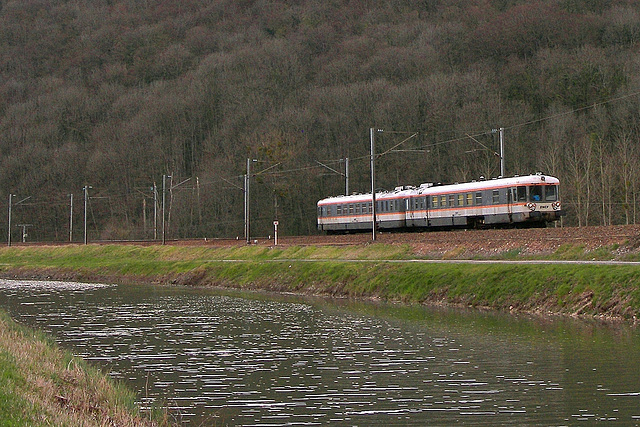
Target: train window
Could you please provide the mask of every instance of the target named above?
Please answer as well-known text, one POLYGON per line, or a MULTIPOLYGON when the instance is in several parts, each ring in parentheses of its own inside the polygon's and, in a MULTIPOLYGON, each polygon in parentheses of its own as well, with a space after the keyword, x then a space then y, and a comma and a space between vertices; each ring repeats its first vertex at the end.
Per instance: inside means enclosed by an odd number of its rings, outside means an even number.
POLYGON ((545 201, 550 201, 548 202, 556 201, 558 198, 557 190, 557 186, 547 186, 545 189, 545 201))
POLYGON ((464 194, 458 194, 458 206, 464 206, 464 194))
POLYGON ((450 206, 455 206, 455 196, 456 195, 452 194, 448 196, 449 207, 450 206))
POLYGON ((351 204, 349 206, 349 214, 352 215, 353 215, 354 211, 354 206, 355 205, 351 204))
POLYGON ((520 187, 517 187, 517 198, 516 200, 520 202, 525 201, 526 201, 526 187, 522 186, 518 186, 520 187))
POLYGON ((439 206, 438 199, 439 201, 438 196, 432 196, 432 206, 433 208, 437 208, 439 206))
POLYGON ((494 204, 498 204, 500 200, 499 195, 499 190, 493 190, 492 193, 492 203, 494 204))
POLYGON ((466 196, 466 202, 467 206, 472 206, 473 204, 473 193, 467 193, 466 196))
POLYGON ((475 204, 477 205, 481 205, 483 204, 482 199, 482 193, 480 192, 476 192, 475 195, 475 204))
POLYGON ((337 205, 336 208, 336 212, 338 216, 342 214, 342 209, 341 205, 337 205))
POLYGON ((446 207, 447 205, 447 197, 446 195, 442 195, 441 197, 440 195, 440 204, 442 207, 446 207))
POLYGON ((530 201, 536 202, 537 201, 541 201, 542 199, 543 191, 543 187, 539 185, 535 185, 530 187, 530 201))
POLYGON ((355 212, 356 216, 358 214, 360 214, 360 205, 359 203, 355 205, 355 212))
POLYGON ((368 205, 368 213, 373 213, 372 204, 372 202, 369 202, 368 205))
POLYGON ((388 212, 389 212, 389 201, 385 201, 385 211, 388 212))

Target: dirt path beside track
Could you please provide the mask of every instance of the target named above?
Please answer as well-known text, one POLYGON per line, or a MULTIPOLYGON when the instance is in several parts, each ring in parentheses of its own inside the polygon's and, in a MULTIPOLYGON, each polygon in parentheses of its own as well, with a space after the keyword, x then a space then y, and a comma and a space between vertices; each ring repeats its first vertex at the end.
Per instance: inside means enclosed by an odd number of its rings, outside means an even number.
MULTIPOLYGON (((435 257, 458 257, 488 256, 514 251, 524 255, 544 255, 554 253, 563 245, 583 247, 588 252, 605 246, 621 255, 627 252, 637 251, 640 247, 640 225, 623 226, 555 227, 540 229, 500 229, 436 231, 401 233, 378 232, 376 242, 384 244, 399 245, 409 245, 416 256, 435 257)), ((326 236, 322 235, 289 237, 280 237, 277 244, 283 246, 304 245, 364 245, 373 243, 371 233, 326 236)), ((244 240, 235 240, 215 239, 200 242, 208 245, 233 246, 247 244, 244 240)), ((252 244, 274 246, 274 240, 266 238, 252 239, 252 244)), ((182 244, 197 244, 194 240, 182 244)))
MULTIPOLYGON (((554 253, 563 246, 582 249, 587 252, 605 248, 617 257, 633 252, 640 252, 640 225, 620 225, 618 226, 558 227, 522 229, 451 230, 447 231, 402 232, 378 232, 376 243, 395 245, 409 245, 416 257, 439 258, 467 258, 509 254, 511 250, 514 255, 538 255, 542 256, 554 253)), ((341 235, 284 236, 278 238, 278 246, 284 247, 317 245, 328 246, 368 245, 373 243, 371 232, 341 235)), ((166 244, 182 246, 236 247, 248 245, 244 238, 227 239, 223 238, 200 238, 179 240, 168 239, 166 244)), ((129 244, 145 246, 161 244, 159 241, 91 241, 92 244, 129 244)), ((250 245, 270 247, 276 246, 273 237, 253 237, 250 245)), ((70 244, 65 242, 21 243, 16 242, 13 246, 64 245, 70 244)))

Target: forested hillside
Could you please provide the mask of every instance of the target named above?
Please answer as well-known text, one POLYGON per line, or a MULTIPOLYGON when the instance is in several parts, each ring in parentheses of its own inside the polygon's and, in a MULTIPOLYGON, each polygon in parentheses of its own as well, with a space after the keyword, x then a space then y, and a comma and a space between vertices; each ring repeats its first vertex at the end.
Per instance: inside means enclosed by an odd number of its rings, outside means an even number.
POLYGON ((14 193, 13 224, 29 224, 30 240, 68 240, 71 193, 74 197, 75 240, 81 239, 83 187, 89 185, 88 221, 91 238, 153 238, 154 182, 160 204, 163 174, 173 177, 167 180, 167 222, 169 237, 234 237, 243 235, 243 177, 250 157, 252 227, 255 235, 272 234, 272 221, 278 217, 283 234, 315 233, 315 202, 322 197, 344 193, 344 158, 349 158, 350 191, 369 192, 369 127, 385 130, 376 134, 378 153, 377 180, 381 188, 428 182, 452 182, 499 175, 497 128, 504 127, 506 176, 541 171, 560 177, 567 225, 632 223, 639 219, 640 55, 640 3, 620 0, 498 1, 464 0, 327 1, 191 0, 0 0, 0 190, 6 209, 8 195, 14 193), (416 131, 419 135, 388 151, 416 131))

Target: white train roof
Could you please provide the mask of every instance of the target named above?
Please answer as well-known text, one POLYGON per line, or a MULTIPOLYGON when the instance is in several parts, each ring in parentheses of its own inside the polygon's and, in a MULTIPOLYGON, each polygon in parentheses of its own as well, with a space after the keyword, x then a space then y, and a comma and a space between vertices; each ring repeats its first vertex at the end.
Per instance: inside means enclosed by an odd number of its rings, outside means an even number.
MULTIPOLYGON (((411 197, 422 195, 436 195, 463 192, 469 192, 523 185, 533 185, 537 184, 548 185, 558 185, 560 181, 556 178, 551 176, 540 174, 531 174, 533 175, 518 176, 503 178, 499 178, 444 185, 428 183, 422 184, 418 187, 409 186, 397 187, 392 191, 376 192, 376 199, 380 200, 411 197)), ((331 204, 371 202, 371 193, 365 194, 357 194, 346 196, 345 195, 326 198, 318 201, 318 205, 331 204)))

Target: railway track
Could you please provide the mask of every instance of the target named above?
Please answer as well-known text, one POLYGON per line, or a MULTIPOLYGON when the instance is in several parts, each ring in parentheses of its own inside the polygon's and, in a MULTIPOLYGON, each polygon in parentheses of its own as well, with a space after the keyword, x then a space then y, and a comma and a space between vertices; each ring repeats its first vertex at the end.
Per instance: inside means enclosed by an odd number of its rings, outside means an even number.
MULTIPOLYGON (((463 251, 473 254, 487 254, 517 250, 524 254, 550 253, 555 251, 563 245, 583 246, 588 251, 604 246, 611 247, 615 245, 631 250, 640 248, 640 225, 626 225, 621 226, 558 227, 527 229, 503 229, 401 232, 377 233, 376 243, 396 245, 408 245, 418 254, 444 254, 451 251, 463 251)), ((370 232, 357 234, 337 235, 284 236, 278 237, 278 245, 283 247, 312 245, 335 246, 364 245, 372 243, 370 232)), ((226 247, 243 246, 247 245, 245 239, 235 238, 202 238, 196 239, 165 240, 167 245, 226 247)), ((159 245, 161 241, 137 240, 110 240, 108 241, 92 241, 91 244, 108 244, 159 245)), ((272 247, 276 241, 268 237, 255 237, 250 240, 252 245, 272 247)), ((14 243, 15 246, 54 245, 69 245, 69 242, 31 242, 27 243, 14 243)))

